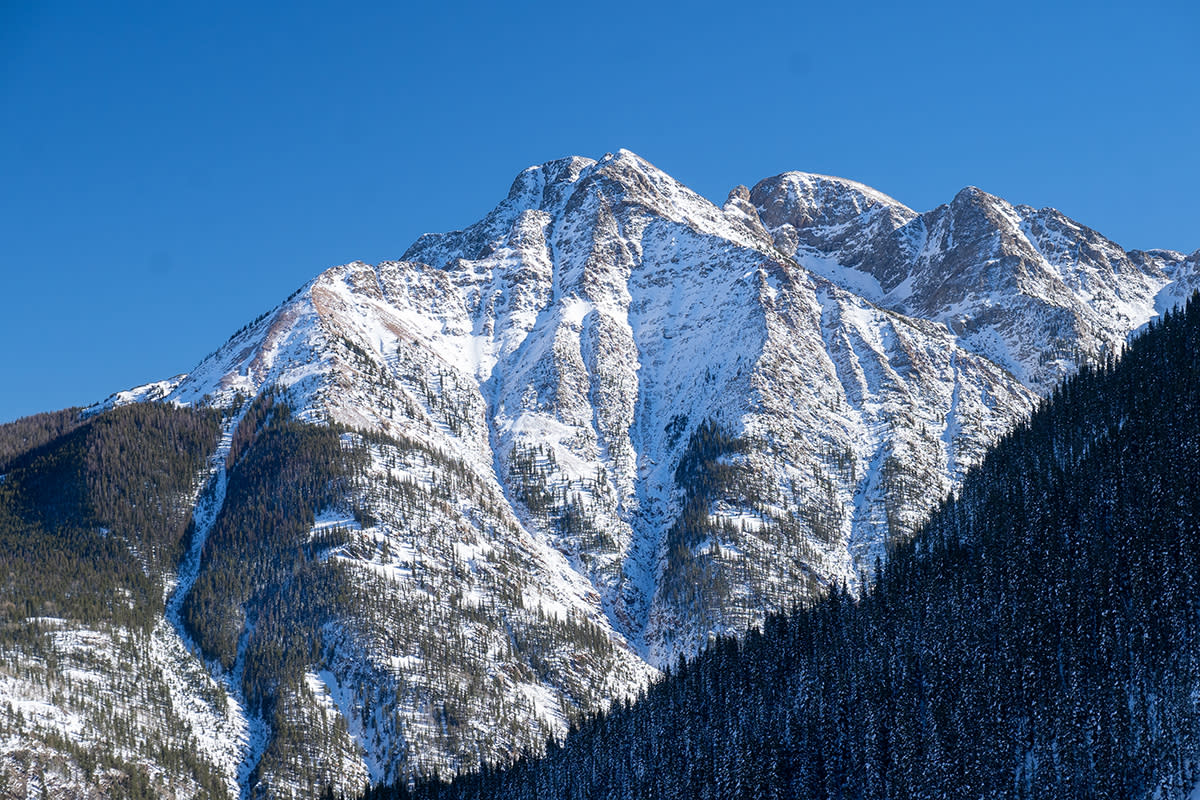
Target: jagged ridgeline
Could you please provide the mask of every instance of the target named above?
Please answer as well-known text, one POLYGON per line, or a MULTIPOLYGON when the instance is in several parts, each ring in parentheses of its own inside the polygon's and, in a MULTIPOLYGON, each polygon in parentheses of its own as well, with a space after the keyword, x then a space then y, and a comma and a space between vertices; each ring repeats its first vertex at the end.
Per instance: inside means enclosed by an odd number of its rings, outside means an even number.
MULTIPOLYGON (((844 583, 855 594, 892 542, 911 538, 991 444, 1028 416, 1059 379, 1123 346, 1127 337, 1200 284, 1200 253, 1129 251, 1053 211, 1016 206, 971 188, 924 215, 859 183, 788 172, 713 204, 636 155, 623 150, 600 159, 566 158, 525 169, 492 212, 462 230, 421 236, 398 261, 331 267, 244 328, 185 375, 120 392, 94 407, 174 405, 221 408, 186 474, 151 481, 139 439, 106 448, 98 473, 137 469, 120 493, 82 502, 73 482, 43 477, 85 463, 87 438, 121 416, 49 415, 24 421, 0 437, 0 472, 21 501, 3 508, 21 530, 13 555, 38 549, 41 567, 4 576, 13 619, 49 644, 25 659, 9 647, 0 698, 32 733, 0 738, 0 770, 27 795, 118 794, 129 772, 83 764, 115 739, 114 755, 136 765, 159 796, 203 797, 199 770, 172 761, 188 741, 229 797, 297 797, 474 772, 538 754, 573 724, 641 690, 665 667, 844 583), (52 770, 45 730, 84 752, 52 770), (41 500, 22 461, 45 453, 41 500), (162 739, 166 707, 181 718, 180 734, 162 739), (106 508, 162 522, 118 524, 106 508)), ((172 442, 164 458, 194 451, 172 442)))
POLYGON ((118 408, 86 419, 75 408, 0 425, 0 648, 0 737, 19 737, 26 745, 0 763, 0 786, 12 792, 53 792, 57 781, 89 784, 106 797, 161 797, 180 785, 198 796, 223 796, 224 791, 175 714, 162 673, 150 657, 152 632, 161 623, 165 587, 187 543, 193 498, 203 478, 205 459, 215 446, 221 417, 217 412, 150 404, 118 408), (80 732, 68 740, 60 731, 73 726, 80 732))
POLYGON ((1169 314, 1133 343, 1119 363, 1086 369, 1065 383, 1029 421, 1003 440, 913 540, 896 548, 860 602, 839 591, 804 612, 769 619, 764 632, 722 641, 652 686, 640 700, 589 721, 541 759, 522 761, 513 769, 460 777, 455 783, 376 789, 365 797, 474 798, 937 798, 950 797, 1105 798, 1188 797, 1198 779, 1200 669, 1200 496, 1193 483, 1200 467, 1200 304, 1195 295, 1185 312, 1169 314))

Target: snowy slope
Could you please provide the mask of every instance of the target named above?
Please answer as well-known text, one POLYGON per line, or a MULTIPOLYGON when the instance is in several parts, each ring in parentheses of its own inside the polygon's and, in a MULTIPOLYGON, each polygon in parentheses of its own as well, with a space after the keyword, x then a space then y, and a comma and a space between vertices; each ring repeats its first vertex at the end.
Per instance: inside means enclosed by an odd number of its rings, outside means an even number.
POLYGON ((1130 252, 1054 209, 1015 205, 971 186, 960 191, 950 203, 920 215, 864 188, 849 189, 837 215, 814 214, 812 184, 826 185, 837 180, 788 172, 757 184, 751 196, 783 251, 889 310, 942 323, 957 335, 960 345, 1001 365, 1038 393, 1045 393, 1085 361, 1119 351, 1130 333, 1182 298, 1194 284, 1196 260, 1171 251, 1130 252))
MULTIPOLYGON (((629 151, 599 159, 569 158, 526 169, 496 209, 465 230, 421 236, 397 262, 348 264, 328 270, 236 335, 184 377, 110 398, 109 404, 150 399, 228 405, 278 386, 302 420, 343 422, 371 447, 369 481, 317 523, 349 530, 350 541, 326 555, 354 573, 380 601, 328 629, 327 648, 287 700, 289 714, 327 732, 300 760, 320 764, 344 786, 505 760, 566 729, 570 717, 636 691, 661 667, 702 648, 712 633, 742 630, 841 581, 856 588, 893 537, 909 534, 995 439, 1028 414, 1039 396, 1080 361, 1118 348, 1130 333, 1195 288, 1200 257, 1162 251, 1129 253, 1049 208, 1038 212, 967 188, 950 204, 921 215, 863 184, 795 172, 736 189, 719 208, 629 151), (349 509, 369 511, 362 525, 349 509)), ((299 773, 279 758, 261 765, 260 788, 302 791, 299 773)), ((223 765, 245 744, 211 748, 223 765)), ((247 721, 233 714, 229 737, 246 737, 247 721)))

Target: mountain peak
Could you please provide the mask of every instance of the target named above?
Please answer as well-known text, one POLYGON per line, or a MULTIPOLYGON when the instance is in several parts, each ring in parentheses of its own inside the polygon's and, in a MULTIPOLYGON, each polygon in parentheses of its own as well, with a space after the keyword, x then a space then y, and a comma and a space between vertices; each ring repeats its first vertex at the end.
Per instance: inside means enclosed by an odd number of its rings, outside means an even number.
POLYGON ((811 192, 832 191, 860 196, 870 205, 903 206, 900 202, 888 195, 861 182, 842 177, 802 171, 787 171, 765 181, 789 182, 794 185, 808 187, 811 192))
POLYGON ((584 170, 597 164, 594 159, 578 156, 570 156, 528 167, 516 176, 506 198, 511 201, 518 201, 525 197, 531 200, 535 194, 543 191, 545 186, 574 183, 584 170))
POLYGON ((866 240, 892 231, 917 217, 916 213, 893 198, 855 181, 812 173, 786 172, 757 183, 750 191, 750 197, 764 225, 780 240, 791 241, 815 250, 842 252, 839 261, 852 264, 862 259, 859 251, 866 240))
MULTIPOLYGON (((759 218, 774 240, 776 247, 787 255, 804 262, 808 255, 818 256, 821 263, 859 269, 868 264, 892 259, 889 253, 880 253, 880 243, 886 244, 889 236, 917 217, 916 212, 887 195, 855 181, 818 174, 792 171, 761 180, 750 191, 750 200, 757 209, 759 218)), ((836 281, 836 277, 809 259, 807 266, 836 281)), ((867 292, 866 296, 876 297, 879 292, 867 292)))
POLYGON ((677 180, 631 150, 621 149, 614 154, 606 154, 596 165, 591 177, 606 184, 605 191, 614 197, 621 196, 628 201, 655 206, 683 193, 702 199, 677 180))
POLYGON ((957 192, 950 204, 951 208, 962 208, 970 206, 1012 206, 1008 202, 1001 198, 972 185, 968 185, 957 192))

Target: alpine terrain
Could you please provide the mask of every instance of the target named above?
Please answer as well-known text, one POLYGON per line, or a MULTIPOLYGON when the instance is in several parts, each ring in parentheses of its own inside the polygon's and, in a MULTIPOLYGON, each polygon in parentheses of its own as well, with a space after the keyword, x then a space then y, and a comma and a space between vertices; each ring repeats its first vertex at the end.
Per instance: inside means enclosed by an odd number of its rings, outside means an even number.
POLYGON ((772 617, 742 638, 724 637, 650 687, 637 702, 593 716, 540 758, 417 786, 375 787, 363 800, 697 799, 994 798, 1065 800, 1194 799, 1200 791, 1200 618, 1195 611, 1200 590, 1200 500, 1193 479, 1200 466, 1200 293, 1183 312, 1169 312, 1131 345, 1121 360, 1084 368, 969 472, 960 489, 911 540, 897 545, 858 599, 839 589, 796 613, 772 617))
POLYGON ((565 733, 572 722, 639 692, 663 669, 725 634, 736 635, 834 591, 856 593, 893 548, 910 539, 993 443, 1029 416, 1061 380, 1122 350, 1130 335, 1200 287, 1200 253, 1128 251, 1056 211, 1015 206, 972 187, 923 215, 858 182, 794 172, 735 189, 718 207, 627 150, 600 159, 568 158, 525 169, 489 215, 464 230, 421 236, 397 261, 332 267, 240 331, 188 374, 111 396, 104 404, 0 426, 0 536, 63 543, 73 558, 102 551, 137 587, 47 584, 54 563, 44 549, 4 547, 6 583, 0 585, 0 786, 15 796, 47 788, 54 796, 313 797, 327 784, 345 790, 508 764, 565 733), (66 473, 79 489, 71 511, 46 487, 66 473), (144 513, 126 513, 123 498, 136 496, 144 513))

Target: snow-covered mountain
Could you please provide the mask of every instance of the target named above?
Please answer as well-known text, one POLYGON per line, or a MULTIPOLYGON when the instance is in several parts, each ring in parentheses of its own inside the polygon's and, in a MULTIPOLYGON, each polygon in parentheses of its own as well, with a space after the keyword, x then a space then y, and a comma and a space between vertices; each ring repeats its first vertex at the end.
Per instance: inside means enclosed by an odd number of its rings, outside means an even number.
MULTIPOLYGON (((912 532, 996 438, 1027 415, 1042 395, 1084 360, 1117 350, 1130 334, 1197 286, 1200 253, 1129 252, 1053 210, 1014 206, 971 187, 925 215, 852 180, 791 172, 734 190, 720 208, 626 150, 599 159, 569 158, 526 169, 494 211, 465 230, 421 236, 396 262, 335 266, 241 331, 185 376, 112 397, 109 404, 148 399, 243 408, 245 399, 276 388, 303 421, 348 425, 344 443, 370 452, 364 477, 323 513, 312 535, 335 525, 349 537, 322 556, 368 581, 381 603, 338 618, 284 706, 307 724, 327 723, 333 734, 302 757, 345 785, 504 760, 565 729, 571 717, 638 690, 660 668, 699 651, 713 632, 741 631, 838 583, 857 588, 894 537, 912 532)), ((281 756, 242 772, 263 791, 302 789, 281 756)), ((254 730, 254 720, 232 720, 229 729, 254 730)))
POLYGON ((1194 289, 1198 258, 1170 251, 1129 251, 1051 208, 1016 206, 971 186, 961 190, 950 203, 920 215, 869 188, 841 179, 787 172, 756 184, 750 196, 779 248, 797 261, 889 310, 941 323, 956 335, 961 346, 1004 367, 1037 392, 1045 393, 1082 362, 1121 350, 1130 332, 1166 309, 1176 306, 1194 289))

